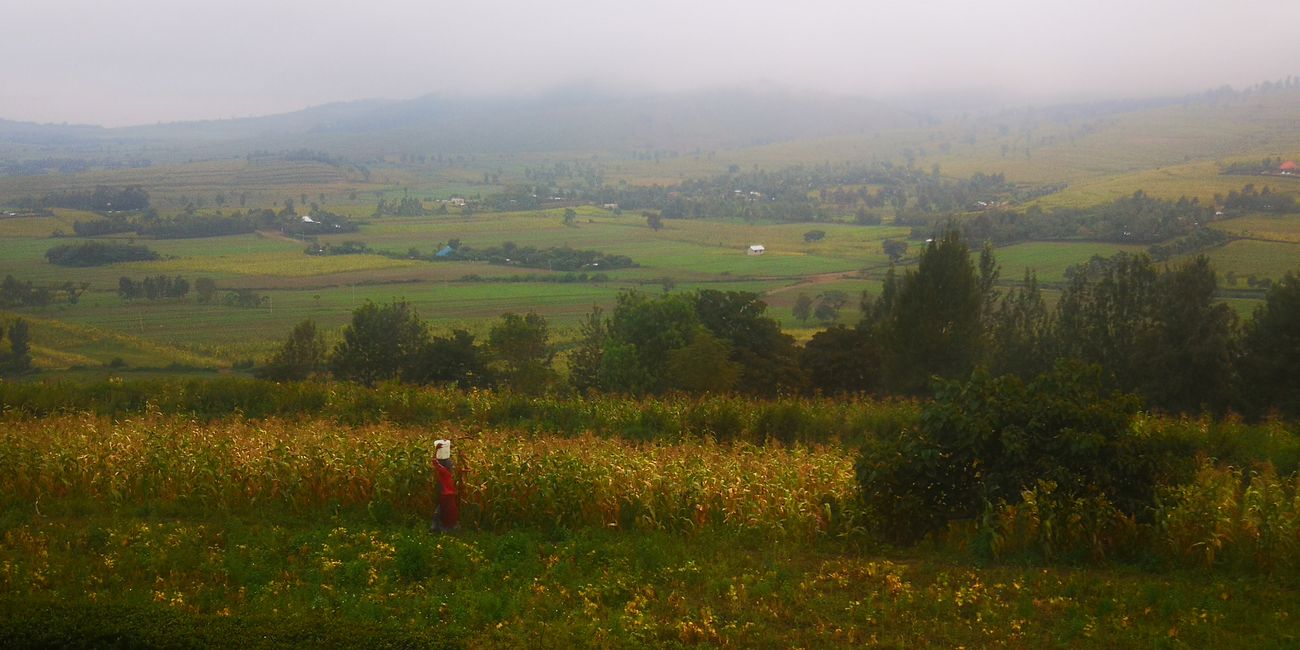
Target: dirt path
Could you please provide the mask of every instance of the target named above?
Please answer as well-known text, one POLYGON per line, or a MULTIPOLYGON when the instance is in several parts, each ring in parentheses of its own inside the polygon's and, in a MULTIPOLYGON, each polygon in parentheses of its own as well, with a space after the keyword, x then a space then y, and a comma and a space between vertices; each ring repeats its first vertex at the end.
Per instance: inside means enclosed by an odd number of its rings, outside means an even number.
POLYGON ((855 272, 834 272, 804 277, 800 281, 793 284, 775 288, 769 290, 764 294, 769 296, 790 291, 833 282, 846 279, 852 279, 858 274, 855 272))
POLYGON ((264 238, 287 242, 299 245, 304 244, 303 241, 286 235, 278 231, 270 230, 257 230, 256 234, 264 238))

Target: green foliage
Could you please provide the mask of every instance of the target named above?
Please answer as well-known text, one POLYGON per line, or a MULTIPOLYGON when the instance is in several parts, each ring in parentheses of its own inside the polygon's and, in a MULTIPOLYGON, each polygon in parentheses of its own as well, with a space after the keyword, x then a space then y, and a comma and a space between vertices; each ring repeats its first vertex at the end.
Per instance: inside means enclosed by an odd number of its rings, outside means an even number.
POLYGON ((883 251, 889 258, 891 263, 898 264, 906 254, 909 246, 907 242, 903 240, 885 239, 881 242, 883 251))
MULTIPOLYGON (((39 307, 47 305, 53 300, 52 292, 48 289, 34 287, 31 281, 20 282, 11 275, 6 275, 0 286, 0 307, 8 308, 15 307, 39 307)), ((70 302, 75 301, 70 294, 70 302)))
POLYGON ((0 340, 6 333, 9 340, 9 353, 0 354, 0 375, 19 375, 29 372, 32 367, 29 326, 26 320, 19 318, 9 324, 6 332, 4 327, 0 324, 0 340))
POLYGON ((891 389, 903 393, 917 394, 927 387, 932 376, 950 378, 967 376, 981 357, 984 347, 982 312, 985 304, 985 294, 966 246, 956 228, 949 228, 940 236, 932 240, 921 255, 917 268, 906 273, 901 280, 879 325, 881 343, 887 355, 885 365, 891 389))
POLYGON ((632 291, 619 294, 617 305, 609 321, 609 336, 601 363, 601 383, 607 390, 637 394, 648 392, 661 392, 669 386, 671 381, 665 370, 669 353, 688 344, 699 322, 690 295, 672 294, 655 299, 639 292, 632 291))
POLYGON ((795 318, 806 324, 812 313, 813 299, 806 294, 800 292, 792 308, 792 312, 795 318))
POLYGON ((1247 325, 1243 343, 1244 353, 1241 363, 1242 372, 1249 391, 1246 398, 1255 413, 1264 413, 1271 410, 1291 416, 1300 415, 1300 306, 1300 273, 1291 272, 1268 291, 1264 304, 1255 310, 1253 320, 1247 325))
POLYGON ((783 333, 778 323, 766 315, 767 305, 755 293, 730 291, 701 290, 694 293, 694 310, 701 325, 719 339, 727 343, 731 350, 730 358, 740 373, 735 389, 744 393, 769 396, 801 390, 804 382, 798 363, 798 352, 792 337, 783 333))
POLYGON ((475 343, 475 337, 464 329, 455 329, 446 336, 433 336, 421 351, 415 367, 404 378, 419 383, 451 383, 462 389, 468 389, 490 386, 495 378, 488 366, 487 356, 475 343))
POLYGON ((670 388, 690 393, 726 393, 736 385, 742 374, 742 366, 731 360, 731 345, 715 336, 705 328, 699 326, 692 334, 690 342, 684 346, 670 351, 665 368, 670 388))
POLYGON ((300 381, 314 376, 323 371, 326 365, 326 348, 323 336, 317 329, 314 321, 309 319, 297 324, 282 347, 258 369, 256 375, 260 378, 276 381, 300 381))
POLYGON ((816 391, 830 395, 863 392, 877 392, 881 389, 882 353, 870 331, 836 326, 816 333, 803 348, 800 357, 800 366, 808 378, 810 387, 816 391))
POLYGON ((1018 502, 1039 481, 1051 481, 1062 498, 1103 497, 1127 514, 1142 514, 1153 505, 1156 483, 1173 471, 1160 444, 1133 436, 1128 423, 1140 405, 1135 397, 1106 391, 1098 369, 1065 363, 1027 384, 1013 376, 993 378, 979 371, 967 382, 940 381, 934 402, 924 407, 919 428, 869 442, 856 468, 864 498, 881 532, 902 540, 913 540, 945 526, 950 520, 975 518, 989 504, 1018 502))
POLYGON ((51 248, 45 254, 46 260, 55 265, 77 267, 99 266, 121 262, 158 260, 161 256, 147 247, 114 242, 88 241, 75 244, 61 244, 51 248))
POLYGON ((1024 379, 1031 378, 1049 370, 1056 346, 1053 315, 1046 306, 1036 277, 1027 270, 1023 284, 1010 290, 999 302, 996 310, 991 316, 987 362, 990 372, 995 375, 1014 374, 1024 379))
POLYGON ((343 329, 343 340, 336 344, 330 358, 330 369, 335 377, 371 385, 378 381, 396 379, 411 371, 421 349, 427 344, 429 336, 426 326, 409 303, 401 301, 379 305, 368 301, 353 311, 351 323, 343 329))
POLYGON ((569 383, 580 394, 593 390, 600 385, 600 370, 608 331, 602 308, 594 307, 579 325, 579 340, 576 348, 569 358, 569 383))
POLYGON ((549 330, 546 320, 533 311, 523 316, 512 313, 505 313, 499 322, 491 328, 488 339, 488 346, 499 368, 499 373, 511 388, 527 393, 540 393, 551 383, 553 372, 550 365, 555 352, 549 342, 549 330))
POLYGON ((1085 269, 1075 271, 1057 306, 1058 340, 1064 355, 1101 366, 1121 389, 1141 391, 1155 404, 1173 410, 1195 410, 1202 407, 1222 408, 1233 403, 1236 318, 1228 307, 1215 301, 1216 280, 1207 260, 1201 256, 1177 268, 1160 272, 1145 255, 1120 254, 1108 259, 1094 258, 1085 269))

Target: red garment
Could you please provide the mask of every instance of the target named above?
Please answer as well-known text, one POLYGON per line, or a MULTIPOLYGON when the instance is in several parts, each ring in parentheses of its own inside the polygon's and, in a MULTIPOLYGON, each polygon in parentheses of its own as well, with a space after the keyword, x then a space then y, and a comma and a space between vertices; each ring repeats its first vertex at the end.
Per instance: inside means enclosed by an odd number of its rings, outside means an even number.
POLYGON ((442 495, 453 495, 457 494, 452 473, 440 464, 435 462, 434 466, 437 473, 437 479, 440 486, 442 495))
POLYGON ((449 494, 445 493, 440 496, 440 505, 438 513, 439 522, 442 528, 446 530, 453 530, 458 527, 459 519, 458 498, 455 493, 449 494))
POLYGON ((445 530, 450 530, 458 528, 459 518, 458 498, 452 472, 435 461, 434 465, 440 489, 439 505, 437 516, 440 527, 445 530))

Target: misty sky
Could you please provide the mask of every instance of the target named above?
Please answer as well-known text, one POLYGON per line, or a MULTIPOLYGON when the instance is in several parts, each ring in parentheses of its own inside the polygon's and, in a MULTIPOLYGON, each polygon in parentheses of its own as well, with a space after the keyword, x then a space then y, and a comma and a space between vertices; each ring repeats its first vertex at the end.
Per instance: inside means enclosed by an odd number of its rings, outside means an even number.
POLYGON ((218 0, 2 0, 0 10, 0 117, 28 121, 118 125, 269 114, 330 102, 371 97, 406 98, 427 94, 470 95, 534 92, 561 85, 592 84, 633 92, 687 90, 708 86, 763 86, 873 96, 958 90, 994 90, 1038 100, 1194 92, 1226 84, 1238 87, 1300 73, 1300 1, 1226 0, 895 0, 891 1, 765 0, 483 0, 447 1, 218 0))

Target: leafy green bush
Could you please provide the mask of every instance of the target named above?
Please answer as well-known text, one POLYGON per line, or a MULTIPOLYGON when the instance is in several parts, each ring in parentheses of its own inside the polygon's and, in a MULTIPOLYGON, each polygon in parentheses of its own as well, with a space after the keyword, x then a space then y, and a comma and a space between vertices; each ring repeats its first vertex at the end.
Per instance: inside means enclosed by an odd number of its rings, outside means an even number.
POLYGON ((1067 499, 1103 497, 1127 515, 1146 514, 1154 500, 1156 484, 1183 468, 1177 459, 1192 457, 1191 445, 1182 440, 1134 434, 1128 424, 1140 407, 1137 398, 1104 390, 1099 367, 1066 363, 1026 384, 1015 376, 991 377, 979 371, 967 382, 939 381, 934 401, 924 407, 918 427, 867 441, 856 467, 861 493, 879 531, 899 541, 913 541, 953 520, 972 519, 994 503, 1019 504, 1025 491, 1049 480, 1060 497, 1067 499))

